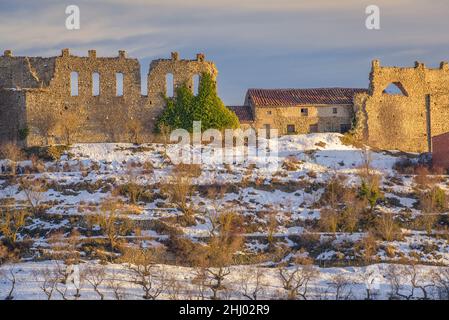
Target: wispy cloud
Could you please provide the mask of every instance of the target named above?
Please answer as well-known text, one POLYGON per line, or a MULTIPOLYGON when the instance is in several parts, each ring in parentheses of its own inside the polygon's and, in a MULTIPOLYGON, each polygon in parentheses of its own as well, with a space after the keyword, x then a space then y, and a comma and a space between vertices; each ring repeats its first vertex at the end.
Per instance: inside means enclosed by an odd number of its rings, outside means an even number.
POLYGON ((195 52, 203 51, 218 64, 220 74, 219 84, 221 93, 227 103, 241 103, 246 87, 301 86, 333 85, 366 86, 370 58, 379 57, 388 64, 411 64, 416 58, 435 64, 449 56, 449 22, 446 16, 449 11, 449 2, 442 0, 421 1, 417 0, 342 0, 338 1, 328 0, 301 1, 297 0, 152 0, 84 0, 62 1, 48 0, 32 1, 18 0, 10 2, 0 0, 0 39, 3 49, 11 48, 19 54, 54 55, 63 47, 69 47, 78 54, 86 54, 89 48, 96 48, 101 55, 115 55, 118 49, 125 49, 134 57, 141 58, 145 69, 150 59, 168 55, 170 51, 179 50, 183 56, 192 56, 195 52), (375 2, 381 9, 381 31, 369 31, 364 28, 365 7, 375 2), (65 29, 65 6, 76 3, 81 9, 81 31, 69 31, 65 29))

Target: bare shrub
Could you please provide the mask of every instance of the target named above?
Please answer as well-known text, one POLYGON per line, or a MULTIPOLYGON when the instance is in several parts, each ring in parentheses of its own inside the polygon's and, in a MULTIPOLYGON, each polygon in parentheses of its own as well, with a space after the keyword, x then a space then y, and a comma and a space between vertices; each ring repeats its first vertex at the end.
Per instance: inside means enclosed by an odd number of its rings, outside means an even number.
POLYGON ((430 191, 424 192, 419 193, 419 205, 421 210, 425 213, 432 213, 445 212, 448 208, 448 200, 445 191, 438 187, 433 187, 430 191))
POLYGON ((25 211, 20 209, 12 208, 5 208, 0 211, 0 231, 3 236, 6 243, 12 246, 14 246, 17 242, 20 231, 22 231, 26 224, 28 213, 25 211))
POLYGON ((377 241, 375 236, 372 232, 368 232, 366 236, 361 239, 356 245, 356 249, 357 249, 361 252, 363 259, 365 263, 369 263, 373 260, 373 256, 377 253, 377 241))
POLYGON ((162 251, 158 249, 126 248, 122 260, 128 269, 132 274, 132 282, 140 287, 143 292, 143 298, 147 300, 156 300, 166 287, 167 283, 166 275, 158 269, 156 265, 162 253, 162 251))
POLYGON ((11 164, 11 175, 15 175, 16 174, 16 170, 17 162, 23 159, 24 155, 22 151, 16 144, 11 142, 12 143, 6 143, 0 146, 0 155, 3 159, 7 159, 10 160, 11 164))
POLYGON ((39 283, 39 287, 43 293, 44 293, 47 298, 47 300, 51 300, 52 297, 57 285, 58 285, 58 279, 57 274, 53 268, 45 267, 45 268, 34 271, 33 273, 35 280, 39 283))
POLYGON ((429 177, 430 173, 429 169, 427 167, 423 166, 418 166, 415 170, 415 174, 414 181, 417 185, 419 188, 424 189, 428 187, 432 183, 432 179, 429 177))
POLYGON ((265 278, 264 273, 261 268, 257 268, 253 269, 250 269, 245 272, 241 273, 240 278, 240 289, 242 296, 250 300, 257 300, 261 297, 259 296, 264 293, 267 283, 265 278))
POLYGON ((15 268, 14 267, 10 267, 4 274, 2 277, 4 276, 5 279, 9 281, 10 285, 10 288, 6 297, 5 296, 5 300, 13 300, 14 298, 14 292, 16 287, 17 281, 15 268))
POLYGON ((283 289, 284 289, 289 300, 295 300, 299 298, 307 301, 309 286, 311 281, 317 276, 317 272, 312 265, 308 264, 308 265, 301 266, 297 265, 291 268, 283 267, 279 267, 279 277, 281 281, 283 289))
POLYGON ((131 229, 131 222, 128 218, 124 217, 120 217, 122 206, 119 202, 111 200, 105 200, 102 204, 100 208, 100 212, 96 215, 89 217, 88 221, 89 225, 98 225, 100 228, 107 241, 109 249, 113 252, 117 249, 122 241, 122 237, 127 235, 131 229))
POLYGON ((440 300, 449 300, 449 268, 445 267, 446 268, 438 268, 438 270, 433 270, 430 275, 433 286, 435 287, 437 291, 438 297, 440 300))
POLYGON ((175 204, 181 210, 184 215, 184 222, 188 225, 194 224, 195 221, 194 216, 194 211, 193 206, 189 200, 193 193, 194 189, 191 178, 187 176, 178 175, 171 178, 169 182, 162 187, 162 191, 167 194, 171 202, 175 204))
POLYGON ((420 291, 422 295, 420 299, 429 299, 429 290, 432 286, 430 275, 426 274, 420 274, 415 264, 407 266, 405 265, 389 265, 386 273, 386 277, 390 283, 390 297, 393 299, 404 299, 406 300, 417 299, 416 290, 420 291))
POLYGON ((393 241, 401 238, 401 231, 398 225, 395 220, 392 212, 382 213, 376 220, 376 234, 386 241, 393 241))
POLYGON ((184 176, 192 178, 200 176, 202 172, 201 165, 199 164, 189 164, 181 163, 177 165, 176 165, 174 169, 173 170, 173 174, 177 176, 181 175, 184 176))
POLYGON ((25 194, 28 204, 31 208, 33 214, 37 215, 41 213, 42 207, 42 202, 45 198, 46 184, 46 180, 36 179, 32 180, 24 177, 24 178, 20 179, 19 182, 20 187, 25 194))
POLYGON ((321 209, 320 214, 319 225, 321 229, 321 230, 326 231, 325 232, 336 233, 338 229, 339 215, 337 211, 333 209, 327 208, 323 208, 325 209, 321 209))
POLYGON ((352 296, 351 285, 354 283, 348 279, 348 277, 343 274, 340 273, 333 275, 330 280, 330 281, 327 282, 328 287, 332 289, 335 295, 333 299, 336 300, 350 300, 352 296))
POLYGON ((228 288, 223 284, 226 277, 230 275, 230 270, 229 268, 233 261, 235 252, 241 248, 243 241, 241 236, 242 230, 241 224, 241 219, 235 212, 224 212, 219 217, 219 226, 217 232, 211 236, 202 256, 198 257, 198 264, 206 269, 206 271, 210 278, 206 285, 207 285, 212 292, 211 299, 215 300, 219 299, 219 293, 224 291, 228 288))
POLYGON ((123 281, 118 278, 118 274, 114 271, 111 276, 107 281, 107 286, 113 293, 115 300, 123 300, 126 298, 126 294, 125 289, 123 283, 123 281))
POLYGON ((85 277, 87 282, 89 283, 100 298, 100 300, 104 300, 104 295, 105 294, 100 291, 100 286, 105 282, 106 278, 106 271, 105 266, 101 265, 89 265, 85 270, 85 277))

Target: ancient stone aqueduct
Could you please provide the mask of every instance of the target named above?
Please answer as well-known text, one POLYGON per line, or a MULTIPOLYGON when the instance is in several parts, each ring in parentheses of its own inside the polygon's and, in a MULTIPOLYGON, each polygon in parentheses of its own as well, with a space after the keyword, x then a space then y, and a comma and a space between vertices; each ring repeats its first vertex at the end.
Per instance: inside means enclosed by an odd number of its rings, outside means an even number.
MULTIPOLYGON (((176 52, 172 53, 171 59, 159 59, 151 62, 148 77, 148 95, 141 95, 140 63, 137 59, 128 58, 125 51, 119 51, 118 57, 96 57, 96 50, 90 50, 87 57, 72 56, 68 49, 63 49, 60 56, 47 58, 37 57, 16 57, 8 49, 0 59, 0 142, 21 140, 20 133, 24 128, 30 128, 29 133, 22 143, 32 145, 43 143, 41 133, 33 129, 33 123, 43 116, 52 114, 61 115, 67 110, 80 111, 80 116, 86 117, 87 121, 77 141, 83 142, 120 141, 121 137, 111 137, 98 124, 111 116, 113 112, 125 119, 138 119, 144 123, 147 131, 151 132, 157 116, 164 107, 164 97, 167 93, 166 82, 166 74, 173 74, 173 88, 185 83, 193 90, 193 77, 207 72, 216 78, 218 72, 213 62, 205 61, 205 55, 198 54, 195 60, 181 60, 176 52), (79 91, 74 95, 72 87, 75 72, 79 91), (98 92, 93 94, 93 84, 95 77, 98 82, 98 92), (122 81, 122 92, 118 93, 117 81, 122 81)), ((391 67, 382 67, 377 59, 372 64, 369 89, 365 92, 354 94, 353 107, 355 116, 353 130, 356 136, 373 146, 383 149, 394 149, 413 152, 425 152, 431 150, 431 138, 449 131, 449 64, 443 61, 438 69, 426 68, 424 64, 416 62, 414 67, 407 68, 391 67), (401 90, 398 94, 389 94, 385 90, 391 83, 401 90)))

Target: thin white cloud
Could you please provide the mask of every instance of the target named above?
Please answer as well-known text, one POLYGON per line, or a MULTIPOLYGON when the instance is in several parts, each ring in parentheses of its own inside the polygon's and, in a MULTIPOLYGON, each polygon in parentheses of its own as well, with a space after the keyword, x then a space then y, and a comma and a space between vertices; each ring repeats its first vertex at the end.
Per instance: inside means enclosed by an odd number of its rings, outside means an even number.
MULTIPOLYGON (((386 58, 393 62, 420 59, 444 59, 444 52, 449 52, 449 22, 446 16, 449 11, 449 2, 445 0, 434 0, 425 2, 420 0, 309 0, 132 0, 71 0, 81 8, 81 31, 69 31, 65 29, 65 4, 54 0, 27 1, 17 0, 13 2, 0 2, 0 42, 3 49, 12 49, 18 54, 56 55, 62 47, 70 47, 76 54, 87 54, 88 48, 97 49, 100 55, 115 55, 118 49, 125 49, 133 56, 139 58, 151 58, 168 55, 171 50, 179 50, 183 56, 192 55, 197 51, 203 51, 220 65, 221 73, 230 78, 219 81, 225 85, 224 90, 226 95, 237 85, 244 86, 248 83, 254 86, 270 82, 270 78, 297 81, 297 75, 284 72, 292 69, 305 73, 302 77, 312 79, 316 76, 306 65, 316 65, 324 69, 339 63, 350 69, 345 75, 353 74, 355 79, 359 79, 367 70, 356 70, 350 63, 369 66, 369 59, 376 57, 386 58), (374 3, 381 7, 381 31, 369 31, 364 27, 365 7, 374 3), (279 66, 279 74, 273 74, 277 69, 268 66, 279 66), (226 70, 235 70, 235 74, 229 74, 226 70)), ((333 76, 336 83, 342 79, 332 74, 323 74, 330 82, 333 76)))

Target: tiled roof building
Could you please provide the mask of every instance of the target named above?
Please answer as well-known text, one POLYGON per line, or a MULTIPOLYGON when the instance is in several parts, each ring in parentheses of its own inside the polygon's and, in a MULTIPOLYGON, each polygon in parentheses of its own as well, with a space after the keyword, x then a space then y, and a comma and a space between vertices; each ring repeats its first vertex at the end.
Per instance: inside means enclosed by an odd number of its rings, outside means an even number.
POLYGON ((354 115, 354 95, 368 93, 368 89, 356 88, 316 88, 314 89, 249 89, 246 94, 244 106, 234 106, 228 107, 237 114, 243 127, 250 126, 256 128, 277 129, 280 134, 308 133, 313 132, 346 132, 351 128, 354 115))

